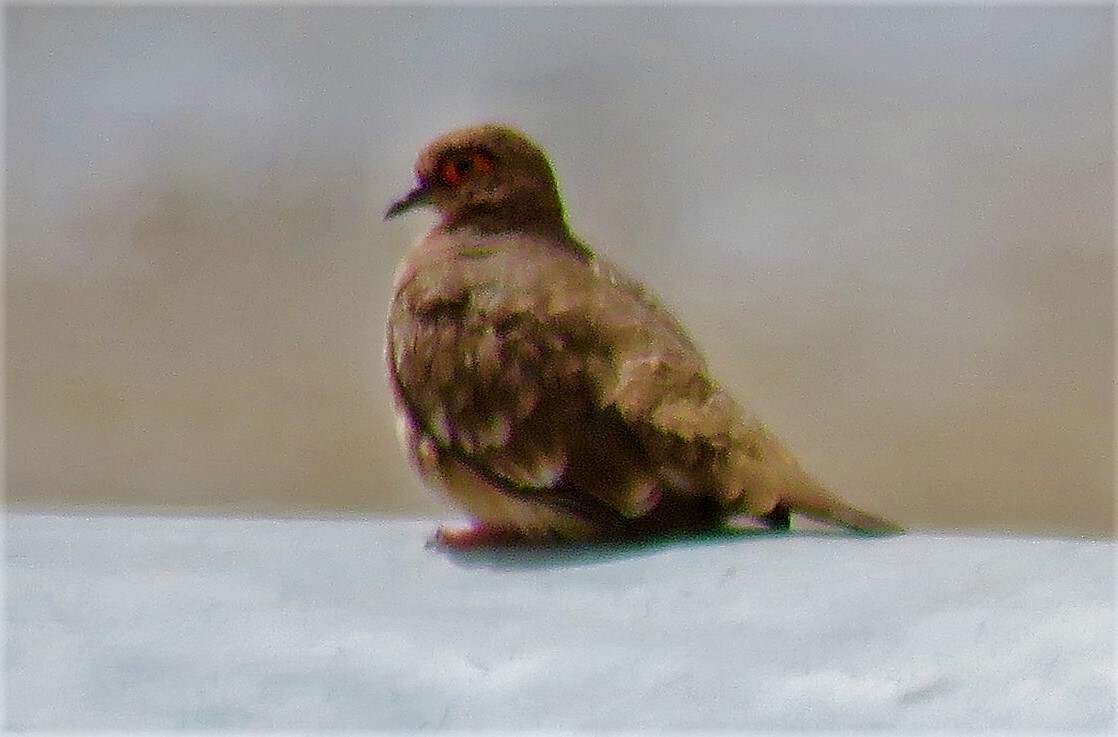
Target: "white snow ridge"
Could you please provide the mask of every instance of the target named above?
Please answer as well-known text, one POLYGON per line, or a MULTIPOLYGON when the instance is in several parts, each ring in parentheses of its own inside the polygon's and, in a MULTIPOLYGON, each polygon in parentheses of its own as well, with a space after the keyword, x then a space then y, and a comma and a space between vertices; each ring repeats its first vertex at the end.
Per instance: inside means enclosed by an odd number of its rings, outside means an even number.
POLYGON ((628 732, 808 729, 1083 730, 1106 732, 1115 729, 1115 544, 1109 541, 959 537, 923 533, 877 539, 823 534, 760 534, 619 548, 449 553, 424 547, 435 525, 429 521, 260 520, 10 514, 7 518, 7 728, 26 730, 310 730, 628 732))

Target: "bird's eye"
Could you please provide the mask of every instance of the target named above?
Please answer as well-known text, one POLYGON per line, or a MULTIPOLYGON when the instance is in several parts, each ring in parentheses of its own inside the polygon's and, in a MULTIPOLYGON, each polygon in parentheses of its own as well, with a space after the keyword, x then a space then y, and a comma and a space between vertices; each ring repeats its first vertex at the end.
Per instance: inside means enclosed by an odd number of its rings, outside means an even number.
POLYGON ((439 179, 445 185, 451 187, 457 187, 472 175, 479 172, 486 173, 492 171, 493 161, 491 157, 479 151, 471 151, 452 155, 443 161, 439 169, 439 179))

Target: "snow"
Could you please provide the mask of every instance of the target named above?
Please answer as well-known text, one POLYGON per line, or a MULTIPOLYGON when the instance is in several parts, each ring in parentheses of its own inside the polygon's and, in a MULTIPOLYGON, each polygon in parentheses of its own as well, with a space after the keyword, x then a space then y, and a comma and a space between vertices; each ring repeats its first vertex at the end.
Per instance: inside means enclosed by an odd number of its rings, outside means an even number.
POLYGON ((1115 544, 1110 541, 973 537, 925 534, 869 539, 816 533, 750 535, 622 548, 481 551, 462 555, 425 547, 434 521, 237 519, 11 514, 7 515, 7 727, 14 729, 306 729, 532 731, 815 729, 1084 729, 1105 732, 1115 727, 1115 544))

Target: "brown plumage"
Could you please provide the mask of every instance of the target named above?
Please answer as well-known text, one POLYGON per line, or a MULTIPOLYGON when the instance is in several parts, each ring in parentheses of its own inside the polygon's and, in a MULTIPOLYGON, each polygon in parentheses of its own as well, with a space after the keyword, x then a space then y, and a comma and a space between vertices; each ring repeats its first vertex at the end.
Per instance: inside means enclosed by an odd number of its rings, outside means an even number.
POLYGON ((477 521, 466 531, 439 531, 445 545, 468 546, 495 541, 622 540, 716 529, 732 516, 751 515, 776 528, 787 528, 792 511, 868 533, 899 532, 897 525, 854 508, 820 487, 767 428, 744 410, 710 378, 704 359, 677 321, 635 282, 577 240, 568 229, 551 167, 543 152, 519 132, 503 126, 486 125, 450 132, 425 147, 416 164, 417 187, 388 211, 387 218, 424 204, 438 209, 442 219, 408 255, 399 269, 387 329, 387 365, 406 448, 426 481, 441 488, 477 521))

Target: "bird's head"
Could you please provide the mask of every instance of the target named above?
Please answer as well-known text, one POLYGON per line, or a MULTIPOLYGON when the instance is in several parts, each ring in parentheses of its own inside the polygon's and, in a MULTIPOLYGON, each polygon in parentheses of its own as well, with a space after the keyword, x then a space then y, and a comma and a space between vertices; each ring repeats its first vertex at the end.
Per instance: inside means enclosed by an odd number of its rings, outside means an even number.
POLYGON ((502 125, 488 124, 456 130, 443 135, 428 144, 419 155, 415 168, 417 187, 390 207, 384 218, 389 219, 420 206, 432 206, 442 214, 441 227, 448 229, 469 226, 480 230, 533 229, 565 229, 562 206, 550 164, 543 152, 522 133, 502 125))

